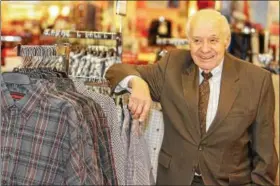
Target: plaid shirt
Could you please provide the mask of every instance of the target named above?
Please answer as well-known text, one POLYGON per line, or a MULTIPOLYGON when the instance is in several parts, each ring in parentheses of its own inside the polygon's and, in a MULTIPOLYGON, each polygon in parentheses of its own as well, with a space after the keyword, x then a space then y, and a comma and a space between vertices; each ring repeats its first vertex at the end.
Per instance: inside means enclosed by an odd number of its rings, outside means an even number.
POLYGON ((125 94, 121 96, 123 104, 124 104, 123 109, 119 108, 118 112, 124 112, 123 127, 122 137, 126 138, 127 144, 127 156, 129 161, 126 168, 128 176, 126 176, 128 184, 149 184, 144 182, 149 180, 147 179, 139 179, 144 176, 150 179, 150 183, 153 184, 157 177, 158 159, 163 139, 164 131, 164 127, 163 116, 161 111, 161 106, 159 103, 155 102, 152 103, 150 111, 148 117, 143 124, 131 119, 127 105, 129 101, 129 94, 125 94), (147 153, 147 147, 151 165, 151 169, 149 163, 145 161, 148 158, 147 153), (142 172, 137 172, 140 170, 139 166, 143 166, 146 168, 141 168, 142 172), (151 170, 153 175, 151 176, 149 170, 151 170), (142 162, 137 160, 142 159, 142 162), (140 162, 141 165, 136 165, 140 162), (137 179, 138 183, 134 181, 137 179))
POLYGON ((121 139, 120 132, 120 125, 118 122, 117 109, 115 104, 112 98, 108 96, 102 95, 98 93, 91 91, 86 87, 82 81, 74 81, 75 86, 78 92, 79 92, 91 98, 97 103, 101 106, 108 121, 108 124, 110 128, 112 141, 112 151, 114 156, 113 156, 115 164, 116 172, 118 183, 120 185, 125 185, 124 166, 126 160, 124 147, 124 143, 121 139))
POLYGON ((122 135, 127 136, 127 142, 128 144, 126 148, 127 152, 126 177, 126 185, 154 185, 155 183, 154 177, 152 171, 152 167, 149 155, 148 146, 145 140, 143 135, 141 135, 142 128, 137 120, 133 120, 129 112, 127 105, 123 105, 124 116, 123 131, 122 135))
POLYGON ((164 124, 162 112, 157 109, 154 109, 153 106, 149 113, 148 117, 146 121, 147 122, 146 126, 144 133, 144 137, 147 143, 151 160, 152 168, 153 175, 155 180, 157 179, 158 159, 160 150, 162 145, 164 133, 164 124))
POLYGON ((84 108, 86 104, 83 105, 75 99, 69 94, 65 92, 58 92, 53 86, 52 88, 54 89, 50 89, 52 93, 53 94, 67 101, 73 105, 77 114, 79 121, 85 130, 89 131, 93 145, 92 147, 93 151, 93 165, 95 168, 95 175, 98 180, 100 180, 100 183, 104 183, 101 169, 102 167, 99 150, 98 137, 96 122, 91 120, 88 120, 89 112, 92 112, 85 109, 84 108))
POLYGON ((91 123, 93 130, 97 129, 96 133, 92 136, 97 136, 98 142, 99 161, 101 162, 101 167, 103 174, 104 180, 104 184, 109 185, 117 185, 117 180, 115 166, 114 162, 112 149, 111 145, 111 141, 110 130, 107 121, 106 117, 103 112, 100 106, 90 99, 80 94, 69 91, 61 94, 66 95, 70 98, 78 102, 82 105, 83 105, 83 114, 88 122, 90 125, 91 123))
POLYGON ((80 118, 84 121, 85 127, 89 126, 89 130, 92 137, 95 151, 93 155, 97 155, 97 165, 101 172, 97 171, 96 176, 100 177, 99 175, 103 174, 103 183, 107 185, 117 185, 117 180, 111 144, 110 130, 108 126, 107 119, 99 105, 97 104, 91 99, 81 94, 77 93, 74 89, 69 87, 69 83, 74 86, 73 82, 70 79, 70 82, 64 81, 55 81, 56 87, 51 92, 55 94, 61 98, 65 99, 75 105, 76 110, 79 114, 80 118), (56 88, 59 88, 59 92, 57 92, 56 88))
POLYGON ((1 84, 1 109, 2 113, 1 120, 1 151, 2 165, 1 169, 2 175, 2 184, 7 185, 97 185, 102 183, 95 176, 95 170, 92 156, 93 152, 90 135, 79 122, 77 115, 73 106, 64 100, 52 95, 48 93, 48 86, 43 82, 38 81, 29 91, 25 92, 25 96, 20 100, 15 102, 10 95, 10 91, 21 92, 24 88, 19 85, 6 85, 0 76, 1 84))

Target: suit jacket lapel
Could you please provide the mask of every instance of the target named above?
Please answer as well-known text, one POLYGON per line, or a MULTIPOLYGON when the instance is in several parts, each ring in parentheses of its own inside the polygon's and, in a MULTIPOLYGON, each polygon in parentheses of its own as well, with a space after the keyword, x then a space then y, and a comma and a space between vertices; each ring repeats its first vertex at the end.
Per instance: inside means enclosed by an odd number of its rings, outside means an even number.
POLYGON ((216 128, 220 125, 225 118, 229 112, 238 94, 239 90, 239 79, 238 74, 233 61, 229 58, 228 54, 226 54, 225 57, 222 74, 221 81, 220 95, 219 99, 218 108, 216 115, 216 116, 206 134, 203 138, 204 139, 206 138, 213 133, 216 128))
POLYGON ((182 77, 182 81, 184 96, 186 101, 187 107, 187 111, 192 121, 188 126, 192 127, 194 130, 198 135, 194 135, 197 142, 200 138, 200 131, 198 113, 198 89, 199 83, 198 68, 193 62, 190 67, 183 70, 182 77))

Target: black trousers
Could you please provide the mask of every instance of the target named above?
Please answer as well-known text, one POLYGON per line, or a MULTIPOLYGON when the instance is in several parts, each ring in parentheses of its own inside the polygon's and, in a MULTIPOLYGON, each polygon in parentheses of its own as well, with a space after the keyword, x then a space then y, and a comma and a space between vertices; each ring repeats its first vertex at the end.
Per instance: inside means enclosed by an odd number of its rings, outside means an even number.
POLYGON ((205 186, 203 180, 201 176, 194 176, 191 186, 205 186))

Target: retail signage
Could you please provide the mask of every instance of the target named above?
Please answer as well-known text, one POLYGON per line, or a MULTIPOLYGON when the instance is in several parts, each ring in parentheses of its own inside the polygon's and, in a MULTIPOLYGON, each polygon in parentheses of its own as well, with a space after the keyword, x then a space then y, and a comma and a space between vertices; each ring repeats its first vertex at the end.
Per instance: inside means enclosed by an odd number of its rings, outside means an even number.
POLYGON ((70 37, 70 31, 64 30, 55 30, 47 29, 45 30, 44 31, 44 35, 48 36, 61 37, 66 37, 64 38, 70 37))
POLYGON ((177 38, 157 38, 156 40, 156 44, 161 45, 166 45, 170 44, 172 45, 179 46, 188 45, 188 41, 187 39, 177 38))
POLYGON ((119 15, 125 16, 127 11, 127 1, 125 0, 117 0, 116 3, 116 14, 119 15))
POLYGON ((100 32, 82 31, 77 31, 61 30, 57 30, 47 29, 44 31, 44 35, 47 36, 59 37, 66 38, 78 38, 95 39, 103 39, 107 40, 109 39, 113 39, 113 40, 117 38, 117 34, 112 32, 100 32))

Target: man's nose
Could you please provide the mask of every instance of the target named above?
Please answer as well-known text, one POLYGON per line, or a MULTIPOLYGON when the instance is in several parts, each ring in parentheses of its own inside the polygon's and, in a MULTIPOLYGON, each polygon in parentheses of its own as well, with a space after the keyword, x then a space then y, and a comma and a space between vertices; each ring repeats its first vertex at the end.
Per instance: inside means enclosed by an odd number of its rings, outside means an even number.
POLYGON ((202 52, 206 53, 210 51, 210 47, 208 43, 209 42, 203 42, 202 48, 202 52))

